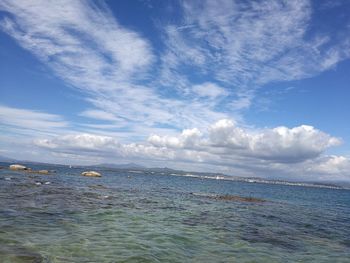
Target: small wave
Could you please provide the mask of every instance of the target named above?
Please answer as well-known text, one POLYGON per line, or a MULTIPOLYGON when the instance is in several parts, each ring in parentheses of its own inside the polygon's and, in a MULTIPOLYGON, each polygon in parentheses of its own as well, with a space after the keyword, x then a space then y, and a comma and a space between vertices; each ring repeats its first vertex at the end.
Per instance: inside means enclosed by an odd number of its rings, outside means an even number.
POLYGON ((197 193, 193 192, 195 193, 190 193, 195 196, 206 197, 216 197, 217 195, 216 194, 202 193, 197 193))

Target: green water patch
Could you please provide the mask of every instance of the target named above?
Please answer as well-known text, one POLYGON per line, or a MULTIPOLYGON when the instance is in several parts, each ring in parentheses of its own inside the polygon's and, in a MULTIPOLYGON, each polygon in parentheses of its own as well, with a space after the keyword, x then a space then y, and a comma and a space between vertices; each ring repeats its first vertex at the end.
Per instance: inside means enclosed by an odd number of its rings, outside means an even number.
POLYGON ((3 243, 2 242, 0 249, 0 258, 2 263, 40 263, 44 262, 44 258, 41 254, 23 246, 17 245, 15 245, 9 246, 3 243))

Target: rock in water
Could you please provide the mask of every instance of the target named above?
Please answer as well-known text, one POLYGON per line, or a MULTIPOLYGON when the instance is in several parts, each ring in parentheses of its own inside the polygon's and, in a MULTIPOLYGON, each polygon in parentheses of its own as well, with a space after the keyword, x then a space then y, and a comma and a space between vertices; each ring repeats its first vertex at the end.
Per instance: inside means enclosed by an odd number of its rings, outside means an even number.
POLYGON ((235 196, 233 195, 218 195, 214 197, 216 200, 233 201, 244 202, 257 203, 261 203, 266 202, 266 200, 258 198, 252 197, 235 196))
POLYGON ((27 167, 22 165, 16 164, 12 164, 14 165, 10 165, 9 168, 11 170, 27 170, 27 167))
POLYGON ((83 171, 81 175, 91 177, 101 177, 101 174, 95 171, 85 171, 84 173, 83 171))
POLYGON ((47 170, 40 170, 36 172, 39 174, 49 174, 49 171, 47 170))

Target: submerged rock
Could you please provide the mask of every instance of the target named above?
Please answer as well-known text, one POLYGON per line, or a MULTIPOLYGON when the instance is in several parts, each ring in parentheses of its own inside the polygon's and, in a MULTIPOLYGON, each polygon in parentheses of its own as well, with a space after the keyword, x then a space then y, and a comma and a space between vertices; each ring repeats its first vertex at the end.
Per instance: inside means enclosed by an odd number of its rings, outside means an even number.
POLYGON ((30 170, 32 169, 28 170, 27 172, 37 174, 49 175, 50 173, 50 171, 46 170, 30 170))
POLYGON ((242 202, 261 203, 266 202, 266 200, 258 198, 252 197, 247 197, 232 195, 217 195, 209 194, 195 193, 191 193, 196 196, 205 197, 211 199, 226 201, 233 201, 242 202))
POLYGON ((39 174, 47 174, 51 173, 47 170, 40 170, 36 172, 39 174))
POLYGON ((230 195, 219 195, 214 197, 216 198, 214 199, 220 200, 231 201, 246 202, 259 203, 266 202, 266 200, 258 198, 250 197, 246 197, 230 195))
POLYGON ((99 184, 95 185, 89 185, 89 188, 98 190, 101 189, 108 189, 106 186, 99 184))
POLYGON ((18 246, 13 246, 9 247, 5 245, 1 245, 3 246, 0 249, 0 262, 22 262, 39 263, 44 262, 44 259, 40 253, 36 252, 24 247, 18 246))
POLYGON ((26 166, 18 164, 13 164, 9 166, 9 169, 12 170, 28 170, 30 169, 26 167, 26 166))
POLYGON ((81 173, 82 176, 93 177, 99 177, 103 176, 99 173, 95 171, 86 171, 81 173))

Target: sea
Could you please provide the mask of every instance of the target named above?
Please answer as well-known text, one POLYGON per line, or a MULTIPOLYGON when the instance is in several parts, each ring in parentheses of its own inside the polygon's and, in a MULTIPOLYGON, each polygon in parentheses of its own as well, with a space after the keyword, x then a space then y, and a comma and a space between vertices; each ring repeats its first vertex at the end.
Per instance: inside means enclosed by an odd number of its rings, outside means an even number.
MULTIPOLYGON (((100 168, 101 178, 85 177, 80 175, 86 168, 77 167, 42 165, 34 164, 30 166, 34 170, 46 169, 55 171, 48 175, 0 169, 0 262, 65 262, 244 262, 248 263, 268 262, 313 262, 317 263, 328 262, 350 263, 350 191, 345 189, 334 189, 289 185, 264 184, 185 176, 176 176, 162 172, 151 172, 100 168)), ((7 168, 8 164, 0 163, 7 168)))

